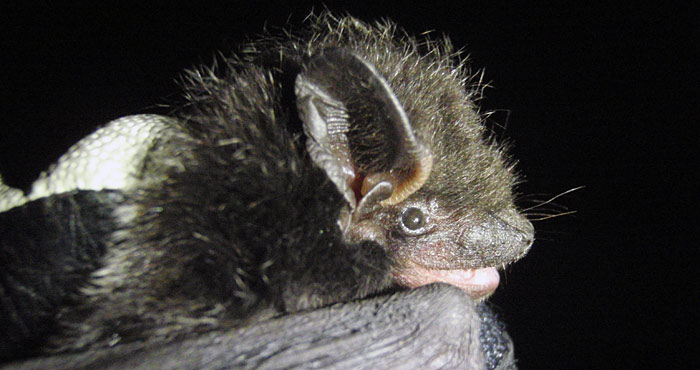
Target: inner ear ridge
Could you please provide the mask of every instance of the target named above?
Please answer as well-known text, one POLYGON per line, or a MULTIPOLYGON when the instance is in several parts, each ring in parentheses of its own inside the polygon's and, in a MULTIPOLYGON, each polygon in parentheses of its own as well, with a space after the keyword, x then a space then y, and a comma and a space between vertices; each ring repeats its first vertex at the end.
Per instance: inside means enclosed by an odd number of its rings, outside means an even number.
POLYGON ((382 205, 394 205, 403 201, 422 187, 429 178, 432 168, 433 160, 432 156, 428 151, 424 151, 420 159, 416 163, 408 177, 402 181, 399 181, 395 187, 391 197, 381 202, 382 205))

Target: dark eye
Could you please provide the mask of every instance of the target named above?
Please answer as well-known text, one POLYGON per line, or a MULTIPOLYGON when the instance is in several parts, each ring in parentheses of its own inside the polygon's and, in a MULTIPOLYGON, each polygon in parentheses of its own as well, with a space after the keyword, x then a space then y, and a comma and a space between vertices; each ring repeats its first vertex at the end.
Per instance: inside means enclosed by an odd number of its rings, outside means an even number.
POLYGON ((414 231, 418 230, 425 225, 425 216, 422 210, 414 207, 406 209, 403 213, 401 217, 401 221, 405 227, 409 230, 414 231))

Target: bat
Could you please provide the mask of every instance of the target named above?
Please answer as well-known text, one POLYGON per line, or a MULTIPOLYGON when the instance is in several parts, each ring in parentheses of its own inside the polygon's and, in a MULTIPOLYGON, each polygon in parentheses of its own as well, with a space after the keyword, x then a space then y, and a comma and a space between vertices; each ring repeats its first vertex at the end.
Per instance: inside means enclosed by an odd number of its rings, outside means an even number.
MULTIPOLYGON (((52 364, 86 364, 92 358, 102 358, 102 366, 112 366, 132 348, 153 348, 144 355, 152 361, 188 348, 206 352, 210 338, 236 338, 245 328, 284 327, 290 319, 339 307, 367 307, 383 297, 400 297, 392 309, 428 302, 444 290, 472 304, 489 296, 499 284, 498 269, 523 257, 534 241, 533 227, 514 205, 515 168, 502 147, 489 136, 473 100, 479 92, 449 42, 419 41, 388 21, 371 25, 355 19, 324 14, 310 18, 307 31, 281 38, 269 37, 246 46, 241 54, 219 60, 216 65, 188 71, 183 78, 184 101, 168 116, 140 115, 115 120, 79 142, 35 182, 28 196, 0 184, 2 288, 0 294, 4 335, 0 355, 6 359, 53 354, 52 364), (422 300, 402 291, 411 288, 430 296, 422 300)), ((490 317, 472 310, 465 315, 467 326, 454 329, 455 338, 474 338, 475 317, 490 317)), ((489 361, 488 348, 454 357, 461 361, 489 361)), ((501 327, 492 336, 502 349, 507 336, 501 327)), ((288 340, 289 328, 269 343, 288 340)), ((415 342, 419 345, 436 338, 435 332, 415 342)), ((332 345, 324 353, 337 351, 332 345)))

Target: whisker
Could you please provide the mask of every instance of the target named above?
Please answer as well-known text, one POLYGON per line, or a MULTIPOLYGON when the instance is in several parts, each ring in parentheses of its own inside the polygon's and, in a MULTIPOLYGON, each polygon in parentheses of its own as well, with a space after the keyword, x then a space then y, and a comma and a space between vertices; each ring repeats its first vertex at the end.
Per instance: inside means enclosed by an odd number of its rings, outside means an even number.
POLYGON ((555 214, 537 213, 522 213, 531 221, 540 221, 558 217, 565 216, 577 213, 577 211, 568 211, 566 212, 559 213, 555 214), (531 217, 534 216, 539 216, 535 218, 531 217))
POLYGON ((561 197, 570 193, 584 188, 586 186, 580 186, 568 190, 561 193, 552 197, 551 198, 536 205, 525 209, 521 211, 526 212, 541 207, 548 204, 552 204, 553 201, 561 197))

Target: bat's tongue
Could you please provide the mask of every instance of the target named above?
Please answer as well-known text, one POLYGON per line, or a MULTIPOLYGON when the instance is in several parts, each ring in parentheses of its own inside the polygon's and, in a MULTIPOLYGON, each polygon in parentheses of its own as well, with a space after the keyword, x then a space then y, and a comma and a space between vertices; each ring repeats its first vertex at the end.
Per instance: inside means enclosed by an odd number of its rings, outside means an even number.
POLYGON ((455 270, 446 270, 430 269, 423 267, 414 265, 409 269, 402 270, 396 274, 396 278, 401 285, 413 288, 436 282, 444 282, 458 287, 469 294, 474 299, 478 299, 483 298, 491 294, 498 286, 500 278, 497 270, 493 267, 477 269, 455 270))

